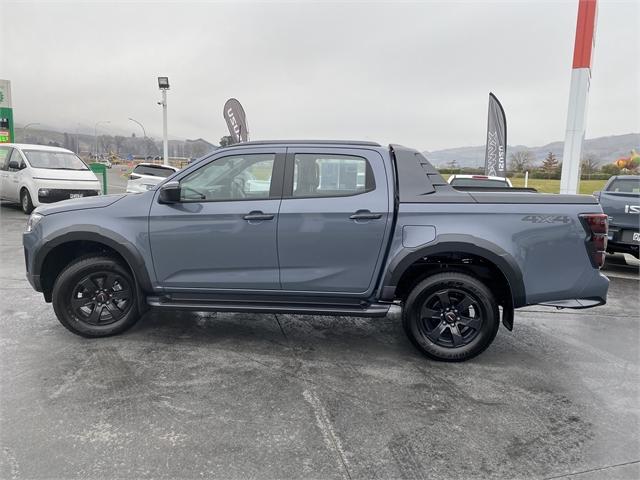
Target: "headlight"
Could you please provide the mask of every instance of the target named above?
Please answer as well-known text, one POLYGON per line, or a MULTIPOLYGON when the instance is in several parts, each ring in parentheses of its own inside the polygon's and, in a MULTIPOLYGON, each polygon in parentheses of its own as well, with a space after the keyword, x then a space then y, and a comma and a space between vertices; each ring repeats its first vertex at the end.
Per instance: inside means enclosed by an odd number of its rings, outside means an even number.
POLYGON ((29 218, 27 222, 26 228, 26 232, 31 232, 35 227, 42 219, 43 215, 36 213, 32 213, 29 218))
POLYGON ((38 190, 38 196, 48 196, 50 192, 50 190, 45 188, 42 188, 38 190))

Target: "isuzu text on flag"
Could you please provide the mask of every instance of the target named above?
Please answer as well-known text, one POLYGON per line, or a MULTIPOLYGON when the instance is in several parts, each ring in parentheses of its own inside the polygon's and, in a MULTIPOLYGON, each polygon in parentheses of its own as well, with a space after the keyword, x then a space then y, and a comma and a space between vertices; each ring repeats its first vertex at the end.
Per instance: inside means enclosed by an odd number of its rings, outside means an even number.
POLYGON ((497 98, 490 92, 489 97, 488 118, 485 163, 485 174, 491 176, 506 177, 506 158, 507 136, 506 117, 503 109, 497 98))

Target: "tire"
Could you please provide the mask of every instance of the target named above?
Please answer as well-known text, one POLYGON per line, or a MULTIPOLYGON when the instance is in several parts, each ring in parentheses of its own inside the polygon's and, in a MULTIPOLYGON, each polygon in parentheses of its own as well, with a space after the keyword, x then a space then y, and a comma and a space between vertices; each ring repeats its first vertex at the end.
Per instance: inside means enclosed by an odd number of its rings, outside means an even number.
POLYGON ((123 332, 132 327, 139 319, 137 303, 138 289, 132 276, 124 266, 112 257, 92 255, 80 258, 67 266, 59 275, 55 282, 52 294, 53 307, 58 320, 69 330, 78 335, 91 338, 115 335, 123 332))
POLYGON ((499 328, 499 309, 493 294, 485 285, 473 276, 456 272, 435 274, 422 281, 413 288, 406 300, 403 311, 403 328, 414 346, 429 358, 440 361, 457 362, 468 360, 483 352, 493 341, 499 328))
POLYGON ((20 193, 20 202, 22 210, 25 214, 31 214, 34 208, 30 195, 27 189, 23 188, 20 193))

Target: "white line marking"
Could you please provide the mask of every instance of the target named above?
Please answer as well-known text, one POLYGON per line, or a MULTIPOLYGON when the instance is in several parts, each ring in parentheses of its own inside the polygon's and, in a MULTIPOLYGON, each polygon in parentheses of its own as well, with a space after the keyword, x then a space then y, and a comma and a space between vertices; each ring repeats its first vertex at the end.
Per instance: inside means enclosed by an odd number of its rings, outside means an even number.
POLYGON ((337 458, 339 467, 343 478, 349 480, 351 479, 348 467, 348 461, 340 440, 335 431, 327 413, 320 400, 315 393, 308 390, 304 390, 303 395, 306 401, 311 405, 316 419, 316 423, 321 432, 324 441, 327 448, 335 454, 337 458))

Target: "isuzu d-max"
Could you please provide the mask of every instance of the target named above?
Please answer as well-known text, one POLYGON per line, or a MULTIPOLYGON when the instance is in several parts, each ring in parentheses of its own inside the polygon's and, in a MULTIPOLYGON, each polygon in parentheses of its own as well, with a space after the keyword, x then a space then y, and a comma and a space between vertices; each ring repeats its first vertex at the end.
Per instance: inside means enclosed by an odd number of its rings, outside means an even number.
POLYGON ((501 323, 511 331, 516 308, 537 304, 584 309, 605 303, 609 280, 600 272, 607 240, 607 218, 593 196, 539 194, 526 192, 460 191, 449 185, 420 152, 397 145, 386 147, 370 142, 309 141, 247 142, 217 151, 177 173, 147 192, 129 195, 113 195, 66 201, 35 209, 23 237, 27 274, 30 284, 51 303, 60 322, 72 332, 89 338, 113 335, 129 329, 147 308, 365 316, 384 317, 393 305, 401 305, 404 329, 415 346, 430 358, 457 362, 477 355, 490 345, 501 323))
POLYGON ((611 253, 628 253, 640 259, 640 175, 621 175, 611 177, 600 192, 593 192, 600 204, 604 213, 608 215, 609 225, 607 251, 611 253))

